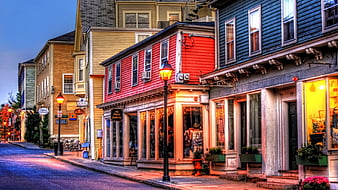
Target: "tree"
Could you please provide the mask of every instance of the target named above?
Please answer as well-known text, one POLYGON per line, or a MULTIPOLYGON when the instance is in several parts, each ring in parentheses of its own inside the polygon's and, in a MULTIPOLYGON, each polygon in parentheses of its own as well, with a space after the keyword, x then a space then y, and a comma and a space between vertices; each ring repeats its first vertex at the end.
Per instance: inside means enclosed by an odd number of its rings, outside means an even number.
POLYGON ((13 93, 9 93, 9 97, 8 102, 11 106, 12 108, 16 110, 17 109, 21 108, 21 94, 22 93, 18 92, 15 97, 11 94, 13 93))
POLYGON ((39 126, 41 119, 39 114, 36 110, 36 107, 34 107, 33 110, 27 112, 26 127, 25 139, 29 142, 31 142, 37 144, 39 143, 39 126))

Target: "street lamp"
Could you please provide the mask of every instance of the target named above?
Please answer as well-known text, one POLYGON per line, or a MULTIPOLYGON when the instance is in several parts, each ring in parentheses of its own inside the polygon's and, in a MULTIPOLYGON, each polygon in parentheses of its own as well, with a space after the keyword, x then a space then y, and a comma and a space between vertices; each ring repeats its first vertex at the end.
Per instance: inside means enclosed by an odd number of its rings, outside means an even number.
POLYGON ((60 127, 62 115, 61 106, 61 105, 64 101, 64 98, 61 93, 60 91, 60 93, 56 98, 57 103, 59 104, 59 108, 57 116, 58 116, 58 135, 57 144, 58 148, 57 146, 57 151, 55 156, 62 155, 61 149, 60 136, 60 131, 61 125, 60 127))
POLYGON ((162 67, 160 70, 160 76, 161 78, 164 82, 164 108, 163 127, 164 136, 163 145, 163 152, 164 156, 163 167, 163 181, 170 181, 170 178, 168 168, 168 151, 167 139, 168 135, 167 126, 167 103, 168 85, 168 81, 170 78, 173 71, 173 69, 166 59, 165 61, 164 59, 162 67))

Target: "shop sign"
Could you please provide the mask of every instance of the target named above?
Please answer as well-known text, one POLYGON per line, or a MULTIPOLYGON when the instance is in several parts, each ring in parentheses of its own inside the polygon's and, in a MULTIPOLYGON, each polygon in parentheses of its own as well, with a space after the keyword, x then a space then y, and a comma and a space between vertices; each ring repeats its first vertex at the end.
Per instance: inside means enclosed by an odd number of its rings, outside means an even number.
POLYGON ((111 112, 111 119, 115 121, 121 121, 122 119, 122 113, 123 113, 121 109, 113 109, 111 112))
POLYGON ((77 109, 75 109, 74 112, 76 115, 80 115, 84 114, 84 110, 79 108, 77 109))
POLYGON ((69 120, 73 121, 77 120, 77 115, 74 113, 69 113, 69 120))
POLYGON ((50 111, 46 108, 40 108, 39 110, 39 114, 42 115, 47 115, 49 112, 50 111))
POLYGON ((77 103, 77 107, 87 107, 88 105, 88 103, 85 98, 79 98, 78 102, 77 103))

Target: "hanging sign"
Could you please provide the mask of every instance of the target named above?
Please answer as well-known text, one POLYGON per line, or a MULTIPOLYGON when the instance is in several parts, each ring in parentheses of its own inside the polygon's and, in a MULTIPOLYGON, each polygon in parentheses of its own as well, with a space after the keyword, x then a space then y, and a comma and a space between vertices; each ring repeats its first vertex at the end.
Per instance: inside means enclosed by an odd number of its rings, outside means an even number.
POLYGON ((77 120, 77 115, 74 113, 69 113, 69 120, 73 121, 77 120))
POLYGON ((111 119, 115 121, 121 121, 122 119, 122 113, 123 113, 121 109, 113 109, 111 112, 111 119))
POLYGON ((77 103, 77 107, 87 107, 88 105, 88 103, 85 98, 79 98, 78 102, 77 103))
POLYGON ((39 112, 40 115, 47 115, 49 112, 50 111, 46 108, 40 108, 38 112, 39 112))
POLYGON ((77 109, 75 109, 74 112, 76 115, 80 115, 84 114, 84 110, 79 108, 77 109))

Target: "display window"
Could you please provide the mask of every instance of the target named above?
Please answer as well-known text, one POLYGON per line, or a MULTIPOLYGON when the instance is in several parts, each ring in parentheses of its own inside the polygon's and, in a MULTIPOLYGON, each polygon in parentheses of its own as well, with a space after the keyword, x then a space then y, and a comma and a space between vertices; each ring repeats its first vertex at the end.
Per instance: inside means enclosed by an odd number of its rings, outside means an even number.
POLYGON ((224 131, 225 127, 224 120, 224 100, 215 102, 216 108, 216 135, 217 133, 216 140, 216 145, 222 147, 224 147, 225 143, 225 135, 224 131))
POLYGON ((192 158, 193 156, 193 152, 198 151, 202 151, 203 149, 203 133, 202 112, 202 108, 200 107, 184 107, 183 110, 183 136, 184 158, 192 158))
POLYGON ((327 79, 306 82, 304 85, 305 101, 305 112, 307 143, 315 144, 319 144, 326 148, 330 149, 334 149, 338 148, 338 79, 334 78, 325 78, 327 79))

